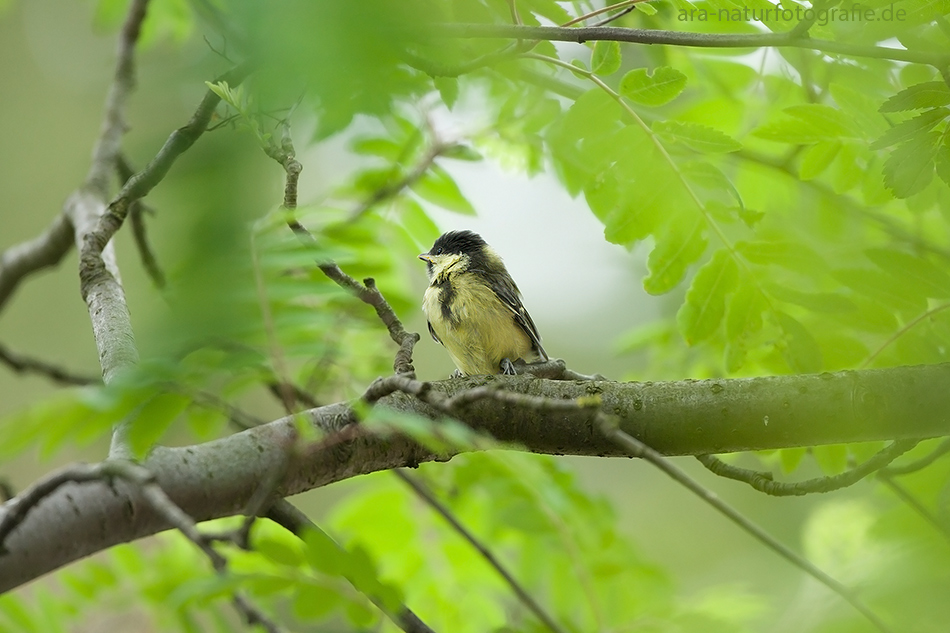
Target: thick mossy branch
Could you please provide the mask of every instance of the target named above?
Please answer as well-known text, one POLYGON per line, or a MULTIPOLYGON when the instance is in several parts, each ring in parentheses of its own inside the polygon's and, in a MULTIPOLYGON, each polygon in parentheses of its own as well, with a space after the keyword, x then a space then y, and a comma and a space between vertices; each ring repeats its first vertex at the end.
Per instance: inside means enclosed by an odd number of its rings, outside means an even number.
MULTIPOLYGON (((812 375, 723 380, 634 383, 546 380, 522 376, 486 376, 429 383, 428 390, 452 398, 475 387, 494 386, 514 395, 509 398, 456 399, 458 418, 504 442, 512 442, 538 453, 615 456, 628 454, 596 429, 597 410, 617 418, 621 430, 665 455, 690 455, 888 439, 917 438, 950 435, 950 363, 812 375), (518 404, 518 393, 537 398, 599 402, 603 408, 552 407, 545 410, 518 404)), ((9 553, 0 559, 0 591, 10 589, 76 559, 171 527, 160 515, 138 506, 129 491, 99 483, 67 484, 35 506, 3 544, 9 553)), ((156 448, 145 464, 172 500, 197 521, 242 513, 259 482, 286 458, 286 445, 297 434, 297 422, 290 416, 213 442, 182 448, 156 448)), ((303 413, 325 438, 299 452, 288 465, 277 494, 288 496, 358 475, 446 458, 399 435, 383 437, 358 426, 351 407, 342 402, 303 413)), ((445 414, 415 396, 396 391, 379 398, 375 406, 440 420, 445 414)), ((0 521, 10 507, 0 506, 0 521)))

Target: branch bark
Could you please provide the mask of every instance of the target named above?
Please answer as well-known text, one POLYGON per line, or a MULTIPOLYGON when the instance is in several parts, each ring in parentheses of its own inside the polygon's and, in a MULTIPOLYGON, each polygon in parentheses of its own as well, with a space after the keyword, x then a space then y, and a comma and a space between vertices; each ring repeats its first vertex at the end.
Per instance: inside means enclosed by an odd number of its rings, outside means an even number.
POLYGON ((460 38, 566 41, 580 43, 591 41, 605 40, 631 43, 714 48, 744 48, 785 47, 807 49, 856 57, 874 58, 932 65, 942 71, 950 62, 950 54, 944 52, 911 50, 801 37, 795 32, 751 34, 716 34, 604 26, 576 27, 532 26, 491 24, 441 24, 432 33, 438 36, 460 38))
MULTIPOLYGON (((459 419, 505 442, 513 442, 538 453, 619 456, 626 454, 597 430, 593 413, 601 410, 618 418, 621 430, 665 455, 687 455, 887 439, 916 438, 950 435, 950 364, 793 376, 651 383, 557 381, 523 377, 484 376, 430 383, 430 388, 450 397, 484 384, 516 393, 555 399, 599 398, 603 408, 543 411, 497 398, 483 398, 464 404, 459 419)), ((133 491, 120 482, 111 487, 102 483, 66 484, 34 507, 3 543, 8 552, 0 558, 0 591, 9 590, 58 567, 119 543, 131 541, 172 527, 163 518, 137 501, 133 491)), ((288 417, 213 442, 181 448, 156 448, 145 464, 174 503, 198 521, 241 513, 261 480, 287 458, 286 447, 296 432, 296 421, 288 417)), ((328 437, 296 455, 288 464, 277 494, 287 496, 362 474, 445 458, 401 436, 382 437, 361 431, 348 404, 338 403, 305 412, 310 422, 328 437)), ((394 393, 381 398, 375 405, 439 420, 445 415, 410 395, 394 393)), ((0 523, 10 511, 9 503, 0 507, 0 523)))
POLYGON ((20 282, 29 275, 45 268, 57 265, 73 244, 73 227, 67 215, 59 214, 45 231, 35 238, 7 248, 0 256, 0 311, 20 282))

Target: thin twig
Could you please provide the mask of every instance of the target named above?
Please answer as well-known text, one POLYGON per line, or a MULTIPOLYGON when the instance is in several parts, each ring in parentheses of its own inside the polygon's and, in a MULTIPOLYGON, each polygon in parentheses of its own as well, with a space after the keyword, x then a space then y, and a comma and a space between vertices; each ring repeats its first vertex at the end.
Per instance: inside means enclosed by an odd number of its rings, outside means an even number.
POLYGON ((242 430, 264 425, 266 421, 254 416, 235 406, 213 393, 202 390, 196 390, 176 382, 162 382, 159 387, 168 391, 179 393, 189 398, 193 404, 207 409, 216 410, 224 414, 234 426, 242 430))
MULTIPOLYGON (((605 26, 630 13, 636 9, 636 4, 632 4, 615 14, 595 23, 590 26, 598 27, 605 26)), ((636 0, 638 2, 645 1, 647 0, 636 0)))
POLYGON ((599 374, 586 375, 567 368, 565 361, 561 359, 550 359, 547 361, 543 361, 532 363, 515 363, 515 369, 518 374, 524 373, 538 377, 556 380, 599 381, 608 380, 603 375, 599 374))
MULTIPOLYGON (((280 499, 274 503, 264 516, 278 524, 302 539, 308 530, 318 532, 334 545, 341 554, 346 555, 346 551, 314 523, 300 510, 284 499, 280 499)), ((370 600, 405 633, 435 633, 408 607, 402 604, 399 611, 394 613, 389 610, 379 596, 367 595, 370 600)))
POLYGON ((950 308, 950 302, 947 302, 926 311, 899 329, 864 360, 858 368, 863 368, 871 364, 875 358, 898 339, 916 326, 938 313, 950 308))
POLYGON ((828 0, 815 0, 812 5, 812 10, 811 14, 805 12, 805 17, 792 28, 789 33, 790 37, 797 39, 806 38, 811 27, 815 24, 822 12, 828 8, 829 4, 828 0))
POLYGON ((945 438, 930 454, 913 462, 898 466, 888 466, 880 471, 883 476, 896 476, 909 474, 925 468, 942 456, 950 452, 950 438, 945 438))
POLYGON ((261 268, 254 231, 252 230, 250 240, 251 262, 257 298, 261 313, 264 331, 269 349, 274 372, 278 379, 278 392, 288 414, 293 413, 295 400, 293 392, 288 386, 291 382, 287 369, 286 362, 280 342, 278 338, 261 268))
POLYGON ((509 586, 521 602, 553 633, 566 633, 564 629, 554 620, 514 577, 488 548, 479 541, 465 526, 461 524, 451 511, 435 497, 428 487, 416 478, 402 470, 396 469, 391 472, 408 486, 425 502, 448 522, 454 530, 474 547, 489 565, 493 567, 509 586))
POLYGON ((901 226, 894 216, 887 213, 876 211, 873 206, 857 203, 852 197, 835 192, 833 188, 817 179, 802 181, 798 178, 798 174, 791 164, 792 157, 780 160, 746 149, 730 154, 731 157, 761 165, 777 171, 792 178, 795 182, 808 188, 829 199, 836 209, 844 210, 863 219, 871 220, 879 225, 886 232, 894 238, 905 242, 914 249, 929 252, 950 262, 950 250, 927 239, 923 236, 901 226))
MULTIPOLYGON (((152 211, 140 200, 135 200, 130 204, 129 213, 134 240, 144 268, 156 287, 160 289, 166 286, 166 278, 150 243, 145 222, 145 215, 152 211)), ((136 173, 124 155, 117 157, 116 167, 120 181, 123 185, 136 173)))
MULTIPOLYGON (((372 306, 386 327, 392 339, 399 347, 394 360, 394 371, 398 374, 414 376, 415 371, 412 362, 412 351, 414 346, 420 339, 420 334, 407 332, 389 304, 375 285, 375 280, 371 278, 364 279, 362 284, 342 271, 336 263, 329 261, 318 261, 318 266, 325 275, 344 289, 349 291, 362 301, 372 306)), ((267 154, 284 167, 287 174, 283 207, 292 214, 297 207, 297 183, 302 166, 295 158, 295 152, 289 130, 289 125, 285 122, 280 146, 273 144, 264 148, 267 154)), ((304 246, 317 250, 317 242, 314 236, 291 215, 287 221, 288 225, 304 246)))
POLYGON ((518 25, 523 24, 517 8, 516 1, 518 0, 507 0, 511 17, 513 23, 518 25))
POLYGON ((20 282, 29 275, 45 268, 56 266, 73 245, 73 226, 67 215, 61 213, 53 221, 50 226, 35 238, 9 247, 0 254, 0 312, 20 282))
MULTIPOLYGON (((217 573, 224 575, 227 571, 227 559, 213 548, 210 541, 198 529, 194 520, 169 498, 156 480, 154 474, 145 467, 127 460, 110 460, 94 464, 74 464, 59 470, 36 482, 4 506, 7 511, 0 519, 0 554, 4 551, 3 544, 8 536, 25 518, 29 512, 47 497, 66 484, 120 479, 130 483, 154 511, 196 545, 208 557, 217 573)), ((278 633, 281 629, 239 592, 234 592, 233 599, 235 606, 249 624, 260 624, 270 633, 278 633)))
POLYGON ((267 389, 274 395, 284 403, 285 394, 289 393, 293 402, 298 402, 303 404, 308 408, 317 408, 323 405, 314 398, 311 393, 296 384, 273 380, 266 383, 267 389))
POLYGON ((899 484, 887 473, 883 472, 879 472, 876 477, 897 496, 900 500, 906 504, 928 523, 936 529, 941 536, 950 542, 950 527, 946 522, 942 522, 916 498, 912 494, 899 484))
POLYGON ((429 169, 437 158, 453 146, 435 140, 412 169, 397 181, 379 188, 366 200, 350 214, 349 221, 354 222, 358 220, 378 204, 395 196, 416 183, 429 169))
POLYGON ((610 418, 600 413, 599 426, 604 435, 627 452, 630 456, 644 459, 712 506, 720 513, 756 539, 803 571, 823 584, 850 604, 878 629, 884 633, 891 633, 892 629, 885 624, 853 591, 777 540, 722 500, 712 492, 691 478, 658 453, 627 433, 615 426, 610 418))
POLYGON ((602 40, 644 44, 715 48, 748 48, 781 47, 801 48, 858 57, 926 64, 941 69, 950 63, 950 54, 934 51, 911 50, 818 39, 793 37, 790 32, 753 34, 716 34, 604 26, 600 27, 580 27, 532 26, 501 24, 479 24, 448 23, 439 25, 431 32, 440 37, 467 39, 486 39, 508 38, 520 40, 536 40, 563 41, 580 43, 602 40))
MULTIPOLYGON (((194 520, 171 500, 155 480, 154 475, 143 467, 131 462, 118 461, 102 463, 108 466, 107 475, 118 476, 136 485, 139 490, 150 506, 189 539, 208 557, 217 573, 223 575, 227 573, 228 562, 199 531, 194 520)), ((236 609, 241 613, 248 625, 260 625, 270 633, 279 633, 282 629, 240 592, 234 590, 232 599, 236 609)))
MULTIPOLYGON (((579 23, 596 16, 618 9, 629 8, 630 6, 638 3, 648 1, 646 0, 625 0, 615 4, 606 6, 586 13, 560 25, 562 27, 567 27, 579 23)), ((612 20, 619 16, 619 13, 617 16, 613 16, 610 20, 612 20)))
POLYGON ((697 455, 697 460, 713 473, 722 477, 746 483, 755 489, 771 496, 802 496, 813 493, 825 493, 851 486, 871 474, 883 468, 918 444, 919 440, 911 439, 894 440, 895 441, 858 466, 838 475, 815 478, 799 482, 786 483, 773 481, 771 473, 737 467, 726 463, 711 455, 697 455))
POLYGON ((46 362, 14 353, 0 343, 0 363, 5 364, 18 374, 27 373, 35 373, 40 374, 59 384, 82 386, 96 384, 101 384, 101 378, 97 376, 87 376, 74 373, 68 370, 46 362))

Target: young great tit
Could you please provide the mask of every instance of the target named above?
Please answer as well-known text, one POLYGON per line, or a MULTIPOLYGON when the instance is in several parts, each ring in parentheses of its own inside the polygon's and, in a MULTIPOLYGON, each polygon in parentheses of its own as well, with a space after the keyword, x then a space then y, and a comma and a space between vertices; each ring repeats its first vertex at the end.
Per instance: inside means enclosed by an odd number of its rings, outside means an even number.
POLYGON ((434 340, 445 347, 461 375, 494 374, 515 374, 513 362, 521 358, 527 362, 548 359, 535 325, 522 303, 519 290, 499 257, 480 236, 470 231, 451 231, 440 236, 428 252, 418 255, 426 264, 430 284, 425 293, 422 307, 427 317, 429 331, 434 340))

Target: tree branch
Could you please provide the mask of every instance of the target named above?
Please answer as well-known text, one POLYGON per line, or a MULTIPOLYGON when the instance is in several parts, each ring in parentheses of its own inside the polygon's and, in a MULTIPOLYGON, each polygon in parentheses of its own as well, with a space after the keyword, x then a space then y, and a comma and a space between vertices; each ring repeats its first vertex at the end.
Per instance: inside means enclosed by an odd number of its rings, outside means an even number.
POLYGON ((950 64, 950 54, 930 51, 919 51, 798 37, 790 32, 754 34, 713 34, 603 26, 581 27, 530 26, 495 24, 452 24, 440 24, 432 32, 435 36, 468 39, 506 39, 563 41, 580 43, 603 40, 633 43, 715 48, 740 48, 785 47, 807 49, 858 57, 874 58, 925 64, 941 69, 950 64))
MULTIPOLYGON (((10 512, 0 516, 0 554, 4 553, 2 545, 8 534, 20 524, 36 506, 48 496, 66 485, 98 481, 111 487, 117 478, 132 486, 132 495, 146 502, 148 507, 195 544, 207 555, 217 573, 224 574, 227 568, 227 559, 215 550, 208 539, 198 531, 195 521, 169 498, 148 469, 134 463, 121 460, 111 460, 92 465, 84 464, 75 464, 62 469, 27 489, 10 503, 10 512)), ((235 591, 233 599, 236 607, 250 624, 260 624, 271 633, 277 633, 280 629, 242 595, 235 591)))
POLYGON ((81 386, 93 384, 100 384, 101 380, 96 376, 85 376, 73 373, 60 367, 35 359, 13 353, 0 343, 0 363, 6 364, 13 371, 17 373, 37 373, 45 376, 54 382, 65 385, 76 385, 81 386))
POLYGON ((463 526, 449 509, 437 499, 423 483, 407 473, 397 469, 392 471, 394 475, 407 485, 434 510, 448 522, 453 529, 473 547, 477 550, 490 566, 494 568, 514 592, 520 601, 553 633, 564 633, 564 629, 553 619, 501 563, 468 529, 463 526))
MULTIPOLYGON (((362 284, 342 271, 337 264, 331 261, 317 261, 318 266, 325 275, 344 289, 349 291, 362 301, 373 307, 399 349, 394 360, 394 373, 414 376, 415 372, 412 362, 412 353, 414 346, 420 339, 420 334, 406 331, 392 308, 375 285, 375 279, 365 278, 362 284)), ((297 183, 302 167, 295 157, 295 152, 289 131, 289 127, 285 122, 280 147, 273 143, 264 149, 267 154, 284 167, 287 174, 283 207, 292 214, 295 210, 297 205, 297 183)), ((317 242, 311 232, 291 216, 287 221, 288 225, 304 246, 317 250, 317 242)), ((396 192, 390 192, 386 195, 392 195, 396 192)))
POLYGON ((889 633, 893 630, 862 602, 854 591, 840 583, 810 562, 777 540, 675 466, 651 448, 615 426, 611 426, 606 417, 601 420, 600 427, 602 432, 619 446, 623 447, 631 457, 643 458, 717 510, 721 514, 736 524, 742 529, 788 561, 820 582, 840 596, 858 611, 882 633, 889 633))
POLYGON ((45 231, 35 238, 7 248, 0 256, 0 312, 20 282, 29 275, 45 268, 56 266, 73 244, 73 226, 68 216, 60 213, 45 231))
MULTIPOLYGON (((143 266, 157 288, 164 288, 166 284, 165 275, 150 244, 145 223, 145 215, 152 211, 139 200, 130 203, 129 214, 134 239, 143 266)), ((123 185, 136 173, 124 156, 118 155, 116 167, 121 184, 123 185)))
POLYGON ((940 535, 950 543, 950 526, 946 522, 942 522, 916 498, 902 486, 895 481, 888 473, 881 471, 877 476, 880 481, 888 488, 904 503, 935 529, 940 535))
POLYGON ((770 472, 762 472, 733 466, 722 461, 712 455, 700 455, 696 458, 710 471, 722 477, 746 483, 757 490, 771 496, 802 496, 813 493, 825 493, 851 486, 871 474, 884 468, 894 460, 917 445, 918 441, 913 439, 904 439, 895 441, 858 466, 838 475, 814 478, 806 481, 786 483, 774 481, 770 472))
MULTIPOLYGON (((188 123, 172 133, 156 156, 142 171, 129 178, 107 209, 102 210, 102 200, 78 192, 75 204, 90 210, 77 214, 87 218, 80 229, 77 222, 77 240, 80 244, 80 290, 88 306, 100 355, 104 380, 108 384, 118 372, 135 364, 137 358, 131 324, 122 289, 116 273, 108 264, 106 246, 123 223, 133 202, 142 198, 162 180, 179 156, 190 147, 205 131, 220 98, 209 90, 188 123)), ((217 80, 236 85, 251 71, 248 65, 242 65, 233 69, 217 80)))
MULTIPOLYGON (((596 396, 603 410, 619 419, 620 429, 664 455, 689 455, 887 439, 950 435, 950 364, 794 376, 648 383, 583 382, 546 380, 524 376, 482 376, 420 384, 457 406, 454 416, 474 428, 537 453, 627 457, 627 453, 597 430, 589 410, 579 410, 572 401, 596 396), (542 410, 516 402, 519 395, 566 401, 566 406, 542 410), (509 395, 467 401, 467 392, 476 387, 500 390, 509 395)), ((43 499, 3 544, 9 552, 0 558, 0 593, 83 556, 173 527, 153 512, 137 509, 128 492, 96 482, 65 485, 43 499)), ((296 435, 296 418, 287 417, 205 444, 176 448, 155 447, 145 464, 174 503, 198 522, 242 513, 258 484, 287 456, 288 440, 296 435)), ((292 454, 276 495, 287 496, 358 475, 447 458, 400 435, 379 437, 355 425, 357 419, 349 405, 338 403, 301 413, 325 439, 292 454)), ((380 397, 375 406, 440 421, 445 413, 411 395, 396 392, 380 397)), ((0 523, 11 508, 10 502, 0 507, 0 523)))
MULTIPOLYGON (((276 502, 264 516, 280 525, 302 539, 308 530, 319 532, 338 549, 341 554, 346 555, 346 551, 296 507, 282 499, 276 502)), ((407 606, 403 605, 399 613, 391 613, 379 596, 367 595, 370 600, 400 628, 406 633, 435 633, 432 629, 427 625, 407 606)))
POLYGON ((928 455, 913 462, 897 466, 888 466, 883 469, 880 474, 886 476, 896 476, 909 474, 925 468, 945 454, 950 453, 950 437, 943 441, 928 455))

